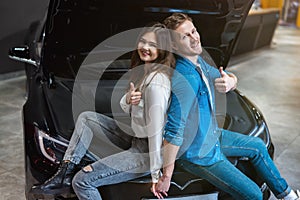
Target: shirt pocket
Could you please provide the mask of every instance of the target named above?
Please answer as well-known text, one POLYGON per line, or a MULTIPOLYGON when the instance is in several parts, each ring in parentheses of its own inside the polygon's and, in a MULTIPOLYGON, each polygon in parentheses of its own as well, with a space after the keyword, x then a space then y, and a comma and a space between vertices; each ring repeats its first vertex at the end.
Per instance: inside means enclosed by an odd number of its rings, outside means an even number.
POLYGON ((204 108, 208 108, 209 110, 209 94, 207 90, 205 89, 200 89, 198 92, 198 103, 199 107, 203 109, 204 108))

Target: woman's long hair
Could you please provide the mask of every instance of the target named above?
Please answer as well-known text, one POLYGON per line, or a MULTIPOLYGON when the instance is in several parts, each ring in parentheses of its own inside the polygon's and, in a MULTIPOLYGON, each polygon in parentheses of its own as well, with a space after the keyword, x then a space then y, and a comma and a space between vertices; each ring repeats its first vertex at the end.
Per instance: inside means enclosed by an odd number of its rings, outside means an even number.
POLYGON ((170 31, 163 24, 159 23, 154 23, 153 25, 145 27, 140 34, 138 38, 136 46, 137 46, 140 39, 144 34, 151 32, 155 34, 157 42, 158 56, 152 63, 149 70, 145 71, 143 66, 145 62, 141 60, 137 49, 133 51, 131 59, 131 69, 140 66, 138 70, 132 70, 131 80, 135 85, 138 89, 142 82, 150 73, 155 72, 159 73, 160 72, 166 74, 171 79, 173 69, 175 68, 175 58, 172 52, 172 44, 170 31))

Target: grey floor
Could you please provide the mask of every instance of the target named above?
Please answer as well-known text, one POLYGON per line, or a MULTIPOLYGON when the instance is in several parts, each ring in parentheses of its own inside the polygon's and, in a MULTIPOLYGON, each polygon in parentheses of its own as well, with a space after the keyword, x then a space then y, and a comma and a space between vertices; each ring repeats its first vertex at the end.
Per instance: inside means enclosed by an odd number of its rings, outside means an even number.
MULTIPOLYGON (((300 189, 300 101, 300 29, 279 27, 276 31, 273 42, 272 47, 264 49, 245 55, 234 58, 230 65, 229 71, 234 72, 239 78, 239 83, 238 88, 260 108, 264 115, 268 124, 276 150, 275 153, 275 161, 282 175, 294 189, 300 189)), ((24 200, 24 172, 23 141, 21 119, 21 109, 24 102, 24 90, 25 76, 0 81, 0 184, 0 200, 24 200)), ((276 198, 271 197, 272 200, 276 198)))

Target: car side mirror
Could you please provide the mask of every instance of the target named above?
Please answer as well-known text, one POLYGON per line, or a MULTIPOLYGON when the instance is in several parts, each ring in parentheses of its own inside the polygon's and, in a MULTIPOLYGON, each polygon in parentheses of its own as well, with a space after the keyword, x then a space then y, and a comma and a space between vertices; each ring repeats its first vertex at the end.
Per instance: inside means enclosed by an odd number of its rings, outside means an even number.
POLYGON ((37 66, 37 62, 31 59, 30 58, 29 51, 29 47, 25 45, 24 46, 20 46, 14 47, 10 49, 8 55, 10 59, 23 62, 26 63, 36 66, 37 66))

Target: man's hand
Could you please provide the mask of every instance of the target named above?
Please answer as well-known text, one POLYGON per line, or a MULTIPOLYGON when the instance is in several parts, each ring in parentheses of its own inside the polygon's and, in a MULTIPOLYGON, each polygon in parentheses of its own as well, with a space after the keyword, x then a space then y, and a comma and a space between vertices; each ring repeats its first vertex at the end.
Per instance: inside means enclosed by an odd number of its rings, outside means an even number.
POLYGON ((138 105, 141 99, 142 93, 139 91, 135 91, 137 90, 132 82, 130 84, 130 89, 128 93, 127 94, 126 99, 126 103, 129 104, 134 105, 138 105))
POLYGON ((215 81, 215 86, 218 92, 223 93, 227 93, 227 92, 236 88, 237 80, 237 78, 232 74, 227 74, 227 73, 223 71, 223 67, 220 67, 219 69, 221 76, 220 78, 216 78, 215 81))

